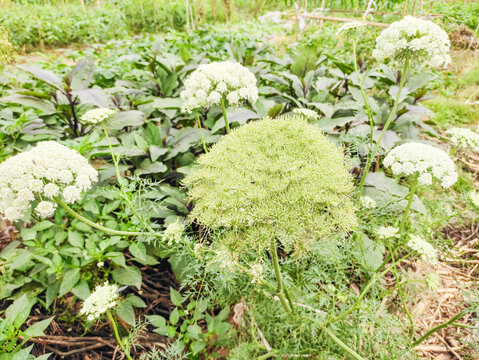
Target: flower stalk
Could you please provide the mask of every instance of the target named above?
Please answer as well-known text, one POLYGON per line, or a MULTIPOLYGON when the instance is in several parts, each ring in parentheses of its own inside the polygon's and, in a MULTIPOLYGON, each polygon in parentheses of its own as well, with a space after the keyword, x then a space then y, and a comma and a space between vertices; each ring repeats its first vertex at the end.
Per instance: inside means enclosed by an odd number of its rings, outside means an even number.
POLYGON ((147 236, 151 236, 160 237, 164 234, 155 232, 155 233, 132 232, 128 231, 124 231, 116 230, 105 227, 86 218, 79 214, 70 207, 63 201, 58 197, 54 197, 55 201, 63 208, 73 217, 95 229, 99 230, 111 235, 128 236, 140 236, 142 235, 147 236))
POLYGON ((358 190, 358 195, 362 194, 363 189, 365 180, 369 172, 373 159, 378 151, 385 133, 388 129, 391 123, 395 118, 401 96, 402 90, 404 86, 408 71, 409 67, 409 58, 406 58, 404 64, 402 71, 399 85, 397 94, 390 114, 381 132, 378 140, 376 144, 373 148, 369 153, 367 159, 366 165, 364 169, 363 174, 361 178, 358 190))
POLYGON ((222 97, 221 102, 222 111, 225 123, 226 131, 228 135, 230 132, 230 126, 227 117, 225 102, 223 98, 222 97))
POLYGON ((120 336, 118 331, 118 327, 115 320, 110 311, 107 311, 106 313, 112 325, 115 337, 116 337, 118 343, 124 354, 127 358, 129 360, 133 360, 133 359, 125 345, 123 340, 120 336))
POLYGON ((206 154, 207 151, 208 152, 204 137, 203 133, 203 129, 201 120, 198 112, 196 112, 197 122, 200 131, 200 135, 203 148, 206 154))

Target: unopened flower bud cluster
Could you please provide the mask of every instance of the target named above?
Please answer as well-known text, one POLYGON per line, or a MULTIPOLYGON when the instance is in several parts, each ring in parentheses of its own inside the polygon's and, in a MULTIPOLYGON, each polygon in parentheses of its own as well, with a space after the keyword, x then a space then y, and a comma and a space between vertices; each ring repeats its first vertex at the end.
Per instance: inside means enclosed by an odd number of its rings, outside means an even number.
POLYGON ((82 309, 80 311, 80 315, 85 316, 88 321, 93 321, 97 319, 107 311, 113 308, 117 305, 120 298, 118 291, 119 289, 117 285, 105 283, 104 285, 100 285, 96 287, 91 295, 84 301, 82 309))
POLYGON ((429 262, 432 266, 438 263, 437 255, 433 246, 418 235, 411 235, 408 244, 410 248, 418 253, 424 261, 429 262))
POLYGON ((185 82, 185 88, 180 95, 184 102, 184 110, 190 112, 195 109, 204 108, 219 104, 225 100, 225 106, 237 106, 246 101, 254 103, 258 100, 258 91, 254 74, 250 72, 247 68, 238 63, 226 61, 224 62, 216 62, 200 65, 190 76, 185 82))
POLYGON ((108 108, 98 108, 87 111, 81 118, 81 122, 85 124, 95 125, 107 120, 113 115, 117 112, 116 111, 108 108))
POLYGON ((450 141, 455 145, 463 148, 464 149, 470 148, 473 152, 479 152, 479 134, 476 133, 466 128, 452 128, 448 130, 447 129, 446 133, 451 136, 450 141))
POLYGON ((411 62, 421 66, 435 68, 447 65, 451 60, 450 53, 450 42, 447 33, 436 24, 428 20, 424 20, 410 16, 406 16, 403 20, 392 23, 387 29, 383 30, 376 41, 376 47, 373 53, 373 57, 380 61, 387 59, 391 59, 391 64, 395 66, 401 66, 408 57, 411 62))
POLYGON ((366 30, 366 25, 361 22, 355 21, 353 22, 345 23, 338 29, 337 34, 339 36, 344 36, 346 37, 358 35, 366 30))
POLYGON ((169 246, 180 243, 184 234, 185 228, 184 224, 183 224, 179 221, 175 221, 167 226, 163 233, 163 239, 169 246))
POLYGON ((383 161, 384 166, 389 167, 394 175, 399 176, 404 176, 417 175, 419 184, 424 185, 431 185, 434 179, 440 182, 442 187, 447 188, 451 186, 457 181, 458 177, 456 172, 454 163, 444 151, 436 147, 422 143, 412 142, 398 146, 390 151, 383 161))
POLYGON ((293 113, 300 115, 304 117, 309 120, 317 120, 319 119, 319 115, 316 111, 308 109, 302 108, 295 108, 294 110, 293 108, 293 113))
POLYGON ((76 151, 68 148, 54 141, 40 142, 32 149, 11 157, 0 164, 0 212, 11 221, 17 221, 22 218, 33 203, 38 200, 34 212, 43 219, 52 216, 57 206, 53 199, 55 197, 61 197, 66 203, 73 203, 80 199, 83 192, 91 188, 93 182, 97 180, 97 171, 89 164, 87 160, 76 151))

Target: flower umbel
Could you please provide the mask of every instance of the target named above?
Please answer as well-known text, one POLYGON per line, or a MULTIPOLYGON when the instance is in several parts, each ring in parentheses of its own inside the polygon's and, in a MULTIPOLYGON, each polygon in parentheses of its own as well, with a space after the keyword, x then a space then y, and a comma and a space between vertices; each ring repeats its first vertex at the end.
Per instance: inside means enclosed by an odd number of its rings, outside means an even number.
POLYGON ((464 149, 470 148, 473 152, 479 152, 479 134, 470 130, 466 128, 451 128, 446 131, 447 134, 451 136, 450 141, 456 146, 460 147, 464 149))
POLYGON ((88 190, 97 179, 97 171, 76 151, 68 148, 54 141, 39 142, 33 149, 11 157, 0 164, 0 213, 4 213, 7 219, 14 221, 21 219, 36 200, 40 201, 35 208, 35 212, 42 218, 52 216, 56 208, 56 204, 48 200, 61 195, 67 203, 77 202, 85 190, 88 190))
POLYGON ((242 101, 256 102, 258 98, 258 93, 255 76, 245 67, 238 63, 226 61, 200 65, 189 77, 185 82, 185 89, 180 95, 184 102, 184 110, 190 112, 193 110, 217 105, 224 101, 230 106, 238 106, 242 101))
POLYGON ((113 115, 116 113, 116 110, 111 109, 107 108, 98 108, 87 111, 81 118, 81 122, 85 124, 94 125, 98 124, 107 120, 113 115))
POLYGON ((401 66, 407 57, 412 63, 425 67, 439 67, 447 65, 451 59, 449 54, 450 48, 450 42, 447 33, 437 25, 431 21, 417 18, 411 16, 407 16, 403 19, 393 23, 379 35, 376 41, 376 47, 373 52, 373 56, 380 61, 387 59, 391 59, 391 64, 395 66, 401 66))
POLYGON ((377 204, 375 200, 369 196, 365 195, 360 197, 360 201, 361 207, 367 210, 370 210, 376 208, 377 204))
POLYGON ((366 25, 361 22, 355 21, 353 22, 345 23, 338 29, 337 34, 339 36, 349 37, 358 35, 366 30, 366 25))
POLYGON ((195 205, 191 213, 191 218, 209 229, 218 231, 217 241, 225 244, 237 253, 244 249, 271 250, 272 239, 276 239, 289 251, 298 256, 305 253, 313 242, 326 240, 333 233, 341 235, 356 226, 355 208, 351 199, 352 186, 351 176, 347 169, 343 152, 316 128, 308 124, 303 117, 296 115, 254 121, 235 129, 212 147, 208 153, 199 157, 197 169, 185 178, 184 185, 189 186, 188 195, 195 205))
POLYGON ((317 120, 319 119, 319 115, 316 111, 308 109, 302 108, 296 108, 292 110, 293 112, 294 113, 302 116, 309 120, 317 120))
POLYGON ((417 175, 419 184, 424 185, 431 185, 434 178, 441 183, 442 187, 447 188, 451 186, 457 181, 458 177, 456 172, 454 163, 447 154, 441 149, 430 145, 414 142, 400 145, 391 150, 385 158, 383 164, 391 169, 394 175, 399 176, 404 176, 417 175))
POLYGON ((172 244, 177 244, 182 241, 181 240, 185 230, 185 226, 181 222, 177 220, 167 226, 163 233, 163 240, 166 241, 169 246, 174 245, 172 244))
POLYGON ((376 235, 382 240, 394 238, 399 238, 400 236, 399 232, 399 228, 394 227, 390 226, 380 226, 380 227, 376 229, 376 235))
POLYGON ((91 295, 84 301, 83 306, 80 312, 80 315, 86 316, 88 321, 93 321, 97 319, 107 311, 115 307, 118 303, 120 299, 120 296, 118 292, 119 289, 117 285, 113 284, 108 284, 107 282, 103 285, 96 286, 96 287, 91 295))
POLYGON ((411 235, 408 244, 409 247, 421 255, 422 260, 429 262, 432 266, 438 263, 437 255, 433 246, 418 235, 411 235))

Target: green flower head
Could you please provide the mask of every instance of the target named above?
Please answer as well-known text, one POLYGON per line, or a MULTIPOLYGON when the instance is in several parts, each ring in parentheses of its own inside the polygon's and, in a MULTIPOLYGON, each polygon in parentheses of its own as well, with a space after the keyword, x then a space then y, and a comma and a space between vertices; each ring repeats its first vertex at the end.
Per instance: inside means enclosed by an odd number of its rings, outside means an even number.
POLYGON ((221 231, 217 239, 238 252, 248 249, 262 251, 271 248, 272 241, 279 241, 288 252, 298 255, 307 251, 312 242, 326 239, 336 233, 343 233, 352 229, 356 224, 355 209, 350 198, 353 187, 351 177, 346 166, 342 150, 329 140, 316 128, 311 125, 300 115, 255 121, 236 129, 212 147, 209 152, 199 157, 197 169, 185 179, 183 184, 189 188, 189 199, 195 203, 191 218, 211 230, 221 231))

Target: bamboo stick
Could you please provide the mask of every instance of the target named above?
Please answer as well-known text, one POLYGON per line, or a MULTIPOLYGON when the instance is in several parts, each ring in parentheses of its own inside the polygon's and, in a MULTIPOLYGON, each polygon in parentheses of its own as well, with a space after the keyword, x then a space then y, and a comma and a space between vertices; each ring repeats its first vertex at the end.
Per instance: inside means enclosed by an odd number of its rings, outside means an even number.
MULTIPOLYGON (((326 16, 316 15, 302 14, 300 14, 297 16, 313 19, 323 20, 337 22, 353 22, 358 21, 357 19, 349 18, 343 18, 326 16)), ((385 23, 374 22, 368 21, 363 21, 363 23, 367 25, 385 28, 389 27, 389 24, 385 23)))
MULTIPOLYGON (((347 9, 329 9, 328 12, 331 13, 345 13, 362 14, 363 12, 359 10, 347 9)), ((374 11, 370 11, 369 14, 385 16, 388 15, 399 15, 398 13, 386 12, 374 11)), ((434 17, 442 17, 445 15, 441 14, 429 14, 429 16, 434 17)))

